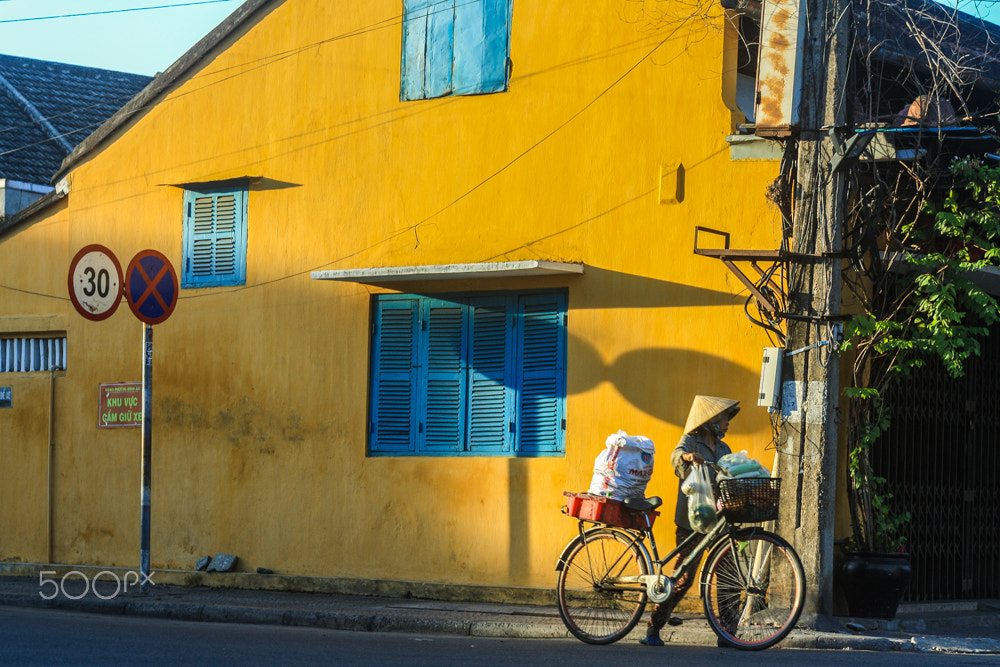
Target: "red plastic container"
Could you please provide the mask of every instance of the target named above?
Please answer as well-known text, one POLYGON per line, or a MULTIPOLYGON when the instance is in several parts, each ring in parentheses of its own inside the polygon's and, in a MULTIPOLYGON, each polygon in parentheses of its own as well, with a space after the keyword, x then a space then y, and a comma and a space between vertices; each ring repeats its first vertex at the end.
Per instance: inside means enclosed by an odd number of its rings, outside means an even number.
POLYGON ((564 491, 563 495, 568 498, 567 505, 563 508, 565 513, 570 516, 585 520, 621 527, 641 530, 647 527, 644 517, 648 516, 650 528, 660 512, 652 511, 642 514, 634 514, 628 511, 623 502, 605 497, 586 493, 579 493, 564 491))

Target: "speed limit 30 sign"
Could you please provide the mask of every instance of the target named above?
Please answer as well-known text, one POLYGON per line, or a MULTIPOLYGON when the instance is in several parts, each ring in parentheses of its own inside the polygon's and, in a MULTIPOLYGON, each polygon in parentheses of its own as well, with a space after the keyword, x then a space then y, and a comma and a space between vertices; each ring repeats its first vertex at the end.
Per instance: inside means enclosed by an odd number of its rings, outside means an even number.
POLYGON ((123 276, 120 264, 114 254, 104 246, 94 244, 83 247, 76 255, 71 262, 68 278, 69 295, 76 310, 85 318, 96 321, 104 320, 112 315, 119 305, 123 291, 123 276))

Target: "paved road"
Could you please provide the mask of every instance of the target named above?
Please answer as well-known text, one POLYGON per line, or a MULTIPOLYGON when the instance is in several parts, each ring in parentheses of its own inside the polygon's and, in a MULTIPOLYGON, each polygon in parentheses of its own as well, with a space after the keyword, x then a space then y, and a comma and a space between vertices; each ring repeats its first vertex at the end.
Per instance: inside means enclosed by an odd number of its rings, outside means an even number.
POLYGON ((628 641, 605 647, 589 646, 571 639, 509 639, 392 633, 354 632, 284 626, 194 622, 0 606, 0 663, 22 665, 123 665, 176 664, 218 667, 228 665, 365 665, 445 667, 475 665, 513 665, 528 667, 628 665, 634 667, 672 664, 798 666, 808 662, 810 666, 843 665, 998 665, 1000 657, 994 655, 960 655, 828 650, 771 649, 757 654, 704 646, 672 645, 654 650, 628 641))

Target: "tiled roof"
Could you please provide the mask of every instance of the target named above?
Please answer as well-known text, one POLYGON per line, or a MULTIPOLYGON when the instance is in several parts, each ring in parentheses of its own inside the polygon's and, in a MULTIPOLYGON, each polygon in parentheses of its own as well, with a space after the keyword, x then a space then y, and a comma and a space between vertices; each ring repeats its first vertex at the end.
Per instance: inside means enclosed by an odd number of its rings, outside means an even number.
POLYGON ((74 146, 82 141, 150 82, 152 77, 128 73, 4 55, 0 55, 0 177, 36 184, 48 184, 74 146))
POLYGON ((70 171, 92 151, 105 142, 120 128, 127 124, 135 114, 158 103, 164 93, 199 67, 206 55, 233 35, 247 29, 276 7, 282 4, 287 0, 245 0, 235 11, 163 72, 158 75, 149 86, 117 112, 95 132, 78 144, 63 163, 57 175, 61 176, 70 171))
POLYGON ((878 59, 891 60, 923 70, 933 67, 942 67, 956 81, 967 83, 983 79, 995 88, 1000 81, 1000 27, 970 14, 927 0, 854 0, 855 19, 858 32, 858 41, 878 59))

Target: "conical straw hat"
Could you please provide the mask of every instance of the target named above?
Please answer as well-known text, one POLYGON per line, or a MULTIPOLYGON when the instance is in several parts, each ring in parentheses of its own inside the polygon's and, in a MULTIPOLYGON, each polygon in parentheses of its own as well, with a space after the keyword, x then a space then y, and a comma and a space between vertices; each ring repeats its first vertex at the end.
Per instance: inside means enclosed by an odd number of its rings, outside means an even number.
POLYGON ((692 432, 724 412, 731 411, 730 417, 739 412, 738 401, 719 397, 697 395, 694 400, 684 429, 685 434, 692 432))

